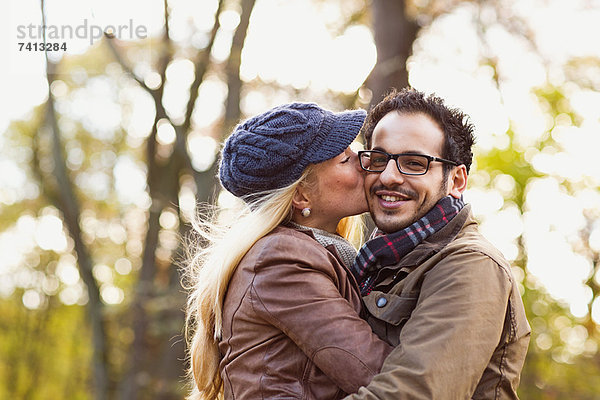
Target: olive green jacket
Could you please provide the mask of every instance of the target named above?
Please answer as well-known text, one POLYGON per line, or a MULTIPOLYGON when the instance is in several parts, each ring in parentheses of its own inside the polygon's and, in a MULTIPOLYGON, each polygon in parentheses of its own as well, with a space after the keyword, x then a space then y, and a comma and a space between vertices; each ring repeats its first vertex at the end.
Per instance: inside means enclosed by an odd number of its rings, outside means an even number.
POLYGON ((420 244, 396 265, 381 268, 378 272, 375 289, 363 299, 370 313, 368 321, 378 335, 396 347, 384 362, 381 373, 375 376, 371 383, 345 399, 518 399, 517 389, 529 342, 530 332, 519 290, 508 263, 497 249, 480 235, 468 205, 443 228, 420 244))

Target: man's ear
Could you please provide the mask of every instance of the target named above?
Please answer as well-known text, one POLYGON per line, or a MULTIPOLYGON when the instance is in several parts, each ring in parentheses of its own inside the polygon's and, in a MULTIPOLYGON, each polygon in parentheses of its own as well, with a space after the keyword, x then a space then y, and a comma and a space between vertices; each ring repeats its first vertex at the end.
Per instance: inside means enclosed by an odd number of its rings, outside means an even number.
POLYGON ((448 181, 449 194, 455 198, 461 198, 462 194, 466 189, 467 185, 467 171, 465 165, 459 165, 452 170, 449 174, 448 181))
POLYGON ((301 210, 305 208, 310 208, 311 203, 310 200, 310 196, 309 192, 305 186, 300 183, 296 188, 292 200, 292 204, 295 209, 301 210))

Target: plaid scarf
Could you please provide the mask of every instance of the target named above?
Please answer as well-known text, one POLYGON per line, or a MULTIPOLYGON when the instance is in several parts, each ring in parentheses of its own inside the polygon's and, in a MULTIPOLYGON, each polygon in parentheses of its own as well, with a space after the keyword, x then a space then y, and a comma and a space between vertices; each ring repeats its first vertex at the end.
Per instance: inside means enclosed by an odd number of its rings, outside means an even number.
POLYGON ((426 238, 438 231, 457 215, 464 206, 463 198, 457 199, 451 196, 445 196, 434 207, 421 218, 409 226, 399 231, 390 234, 386 234, 380 230, 376 231, 373 239, 366 242, 359 251, 351 270, 359 283, 362 296, 369 294, 375 285, 374 279, 378 268, 395 264, 426 238))

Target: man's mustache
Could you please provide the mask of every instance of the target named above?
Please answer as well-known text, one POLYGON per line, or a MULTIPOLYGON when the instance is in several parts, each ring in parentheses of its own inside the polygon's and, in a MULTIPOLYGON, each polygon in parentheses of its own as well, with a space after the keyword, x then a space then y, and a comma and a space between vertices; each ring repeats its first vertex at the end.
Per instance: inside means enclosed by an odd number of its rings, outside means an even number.
POLYGON ((410 198, 413 199, 417 198, 418 196, 417 192, 414 191, 406 188, 402 188, 398 186, 395 186, 387 187, 383 185, 374 185, 376 186, 372 186, 370 190, 370 194, 375 195, 376 192, 380 190, 392 191, 402 195, 410 198))

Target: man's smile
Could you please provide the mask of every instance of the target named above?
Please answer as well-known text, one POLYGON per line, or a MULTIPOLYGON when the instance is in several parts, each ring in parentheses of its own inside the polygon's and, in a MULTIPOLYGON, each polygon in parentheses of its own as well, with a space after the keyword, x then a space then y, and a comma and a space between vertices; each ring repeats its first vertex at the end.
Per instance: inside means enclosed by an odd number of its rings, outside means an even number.
POLYGON ((395 190, 387 190, 378 188, 372 192, 378 199, 378 202, 381 207, 385 209, 389 209, 398 208, 406 204, 406 202, 413 200, 416 194, 407 193, 405 190, 401 191, 395 190))

